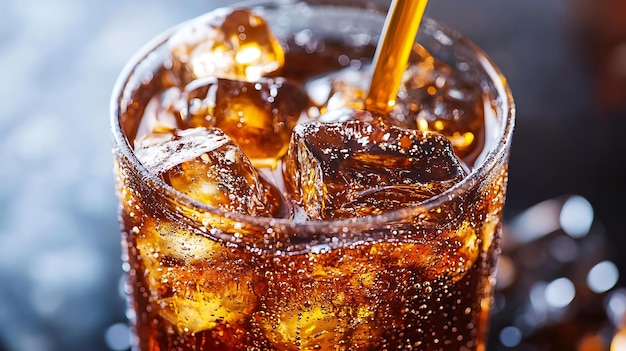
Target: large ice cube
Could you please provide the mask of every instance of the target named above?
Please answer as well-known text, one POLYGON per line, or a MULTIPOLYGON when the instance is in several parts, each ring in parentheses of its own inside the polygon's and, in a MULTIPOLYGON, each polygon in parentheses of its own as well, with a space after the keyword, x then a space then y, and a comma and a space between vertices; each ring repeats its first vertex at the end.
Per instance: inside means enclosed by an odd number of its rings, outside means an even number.
POLYGON ((479 82, 462 78, 455 69, 430 55, 423 47, 416 45, 413 53, 412 62, 405 73, 404 80, 399 92, 397 103, 391 115, 390 123, 407 128, 440 132, 450 140, 457 155, 463 159, 467 164, 472 165, 482 150, 485 137, 484 102, 483 91, 479 82))
POLYGON ((287 150, 291 132, 301 115, 308 107, 308 98, 301 86, 283 78, 263 78, 254 83, 218 78, 197 79, 186 87, 186 99, 189 105, 184 115, 190 127, 217 127, 224 131, 245 153, 256 167, 274 166, 287 150))
POLYGON ((295 200, 311 218, 318 219, 345 218, 376 214, 417 204, 450 188, 465 176, 465 172, 452 150, 450 142, 440 134, 400 128, 379 124, 353 120, 339 123, 308 123, 295 126, 285 164, 285 178, 295 200))
POLYGON ((200 202, 231 212, 261 216, 277 215, 282 209, 282 201, 279 192, 261 178, 241 149, 219 129, 194 128, 177 132, 173 138, 164 142, 159 140, 152 144, 145 143, 137 146, 135 152, 138 158, 148 169, 157 174, 167 183, 180 192, 200 202))
POLYGON ((256 316, 262 332, 276 350, 286 351, 309 350, 331 351, 343 346, 351 350, 368 350, 380 340, 380 332, 375 322, 377 302, 366 298, 365 288, 356 280, 352 281, 342 276, 330 276, 311 279, 294 279, 269 289, 261 299, 264 311, 256 316))
POLYGON ((141 143, 144 139, 153 138, 157 138, 165 135, 165 138, 170 138, 174 130, 184 127, 183 117, 181 113, 186 107, 185 102, 182 98, 183 92, 178 87, 172 87, 156 95, 150 100, 146 106, 135 137, 135 143, 141 143))
POLYGON ((212 17, 208 24, 204 23, 186 27, 174 35, 169 42, 171 48, 175 66, 180 64, 187 82, 197 78, 213 76, 217 77, 255 81, 259 78, 282 68, 284 61, 284 51, 277 38, 273 35, 264 19, 247 9, 236 9, 229 13, 214 12, 212 17))
POLYGON ((184 333, 194 333, 215 328, 219 325, 232 324, 244 321, 254 308, 257 299, 251 289, 251 274, 243 271, 233 263, 237 260, 225 246, 182 224, 164 219, 145 219, 142 225, 134 229, 137 250, 144 268, 143 276, 147 284, 153 308, 178 331, 184 333))

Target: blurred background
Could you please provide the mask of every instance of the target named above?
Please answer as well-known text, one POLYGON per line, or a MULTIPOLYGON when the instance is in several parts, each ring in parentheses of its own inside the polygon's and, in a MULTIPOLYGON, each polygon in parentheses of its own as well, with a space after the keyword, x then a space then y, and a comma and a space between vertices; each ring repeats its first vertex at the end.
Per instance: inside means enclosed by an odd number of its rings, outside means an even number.
MULTIPOLYGON (((519 110, 511 160, 503 262, 496 300, 490 350, 610 350, 626 350, 619 328, 626 310, 626 230, 622 222, 626 220, 626 4, 623 0, 536 0, 514 1, 490 0, 435 0, 429 4, 427 15, 460 30, 488 53, 509 79, 519 110)), ((74 0, 4 0, 0 14, 0 169, 0 351, 127 350, 129 346, 124 300, 120 292, 120 244, 112 175, 111 139, 109 129, 109 98, 114 83, 125 62, 148 40, 173 25, 231 1, 201 0, 152 0, 89 2, 74 0)))

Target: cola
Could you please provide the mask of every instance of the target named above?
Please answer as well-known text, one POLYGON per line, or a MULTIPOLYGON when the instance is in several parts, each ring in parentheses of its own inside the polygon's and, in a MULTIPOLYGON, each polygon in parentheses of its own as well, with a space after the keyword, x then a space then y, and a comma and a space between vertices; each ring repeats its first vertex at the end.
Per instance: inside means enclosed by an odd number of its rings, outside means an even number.
POLYGON ((363 109, 375 49, 386 9, 350 2, 289 1, 219 9, 171 30, 141 53, 122 75, 113 102, 115 168, 130 314, 138 350, 484 350, 494 282, 507 177, 508 152, 515 112, 508 88, 488 60, 457 34, 426 19, 405 72, 395 108, 387 114, 363 109), (442 35, 453 44, 441 46, 442 35))

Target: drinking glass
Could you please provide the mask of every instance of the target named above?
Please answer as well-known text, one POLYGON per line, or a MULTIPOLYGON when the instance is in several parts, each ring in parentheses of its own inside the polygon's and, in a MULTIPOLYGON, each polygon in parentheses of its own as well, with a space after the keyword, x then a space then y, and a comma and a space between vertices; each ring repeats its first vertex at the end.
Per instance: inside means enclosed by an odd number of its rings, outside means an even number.
MULTIPOLYGON (((451 66, 464 79, 475 81, 485 100, 485 147, 468 176, 448 190, 418 204, 377 215, 335 220, 304 220, 259 217, 227 212, 192 199, 173 188, 139 162, 133 143, 142 115, 151 96, 171 85, 168 40, 181 28, 213 19, 215 11, 175 27, 157 37, 132 58, 120 76, 112 95, 111 119, 114 142, 114 166, 130 314, 135 336, 134 349, 146 350, 484 350, 499 250, 501 221, 507 181, 507 169, 515 112, 512 95, 503 74, 479 48, 455 31, 427 18, 423 21, 416 40, 435 57, 451 66)), ((351 61, 355 53, 371 60, 385 20, 386 8, 370 1, 338 0, 274 0, 243 3, 266 20, 281 43, 308 42, 328 51, 312 52, 302 64, 302 71, 313 70, 329 58, 347 59, 337 53, 344 50, 351 61)))

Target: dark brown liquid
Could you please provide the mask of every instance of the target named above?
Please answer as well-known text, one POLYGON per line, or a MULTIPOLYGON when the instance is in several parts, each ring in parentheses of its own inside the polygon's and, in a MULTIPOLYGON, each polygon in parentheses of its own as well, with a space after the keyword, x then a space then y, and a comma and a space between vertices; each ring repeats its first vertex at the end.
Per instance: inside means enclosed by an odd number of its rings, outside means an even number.
MULTIPOLYGON (((137 209, 132 217, 123 211, 123 220, 128 248, 132 294, 137 315, 135 323, 142 350, 333 350, 337 348, 348 350, 477 350, 483 344, 491 287, 489 280, 495 258, 494 246, 490 246, 483 252, 479 246, 489 240, 497 227, 486 225, 483 230, 476 232, 466 229, 476 223, 464 223, 441 236, 409 227, 404 230, 431 237, 430 241, 407 243, 366 243, 332 250, 326 253, 294 255, 255 253, 242 248, 230 248, 202 236, 201 232, 165 217, 158 205, 146 213, 137 209), (178 247, 164 249, 160 240, 168 240, 173 227, 199 237, 192 241, 203 241, 208 250, 197 253, 178 247), (465 248, 461 242, 476 239, 465 248)), ((473 206, 474 216, 479 218, 489 211, 489 198, 483 198, 473 206)))
MULTIPOLYGON (((136 316, 134 322, 140 350, 472 350, 483 350, 485 329, 490 300, 506 174, 505 168, 449 203, 417 217, 391 223, 386 228, 369 228, 371 240, 342 245, 311 247, 305 252, 284 253, 278 245, 254 249, 254 245, 230 244, 218 239, 216 228, 232 234, 243 243, 267 236, 270 243, 273 233, 241 230, 238 223, 225 219, 218 224, 190 209, 181 209, 148 185, 124 157, 117 155, 117 182, 132 304, 136 316)), ((261 85, 223 78, 190 90, 179 67, 162 67, 136 90, 122 117, 122 124, 130 141, 136 143, 151 142, 155 134, 177 141, 181 130, 198 127, 223 129, 244 151, 248 148, 260 154, 250 156, 251 164, 242 172, 255 178, 255 167, 279 164, 287 148, 282 130, 272 131, 273 124, 294 124, 300 112, 319 107, 307 100, 302 84, 318 76, 343 69, 341 55, 363 62, 371 60, 375 46, 348 47, 327 42, 324 51, 312 53, 290 41, 283 68, 261 79, 261 85), (221 103, 230 111, 247 110, 271 118, 266 120, 248 120, 245 113, 233 124, 226 117, 215 120, 199 117, 204 106, 218 110, 221 103), (142 139, 141 119, 168 120, 148 132, 150 138, 142 139), (252 135, 249 128, 227 130, 239 123, 242 127, 260 123, 261 132, 252 135), (260 101, 258 91, 279 91, 270 100, 260 101), (218 99, 215 105, 191 104, 208 99, 218 99), (181 100, 188 106, 185 110, 175 107, 181 100)), ((213 174, 212 179, 221 176, 207 168, 216 162, 202 155, 191 161, 161 172, 154 170, 163 181, 200 202, 205 195, 209 204, 231 211, 242 209, 228 200, 206 195, 222 186, 229 187, 237 196, 249 190, 217 182, 213 188, 196 190, 194 181, 184 177, 190 174, 213 174)), ((241 211, 246 214, 270 217, 290 217, 303 203, 295 195, 281 194, 282 186, 262 181, 270 189, 241 211)), ((384 194, 358 202, 361 210, 330 213, 329 218, 380 213, 418 203, 429 196, 427 189, 419 193, 399 191, 386 203, 384 194)), ((417 135, 416 127, 398 137, 399 152, 378 150, 374 161, 363 162, 383 172, 412 158, 401 149, 418 142, 402 135, 417 135)), ((431 195, 436 195, 461 179, 466 174, 456 161, 410 171, 431 173, 446 169, 438 177, 451 183, 440 189, 435 187, 431 195)), ((388 128, 388 121, 373 118, 375 124, 388 128)), ((388 174, 383 180, 396 179, 397 174, 388 174)), ((299 240, 298 232, 290 236, 295 243, 299 240)), ((442 149, 451 148, 443 140, 442 149)))

